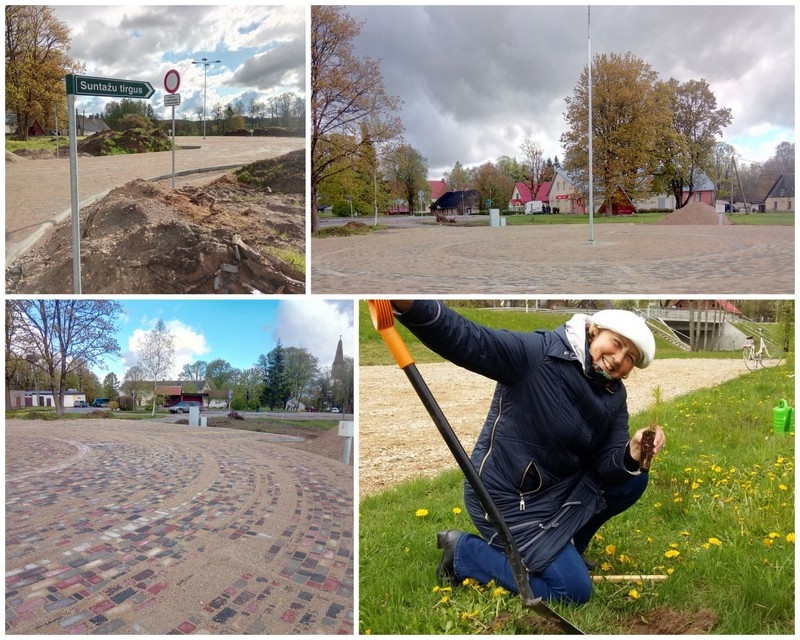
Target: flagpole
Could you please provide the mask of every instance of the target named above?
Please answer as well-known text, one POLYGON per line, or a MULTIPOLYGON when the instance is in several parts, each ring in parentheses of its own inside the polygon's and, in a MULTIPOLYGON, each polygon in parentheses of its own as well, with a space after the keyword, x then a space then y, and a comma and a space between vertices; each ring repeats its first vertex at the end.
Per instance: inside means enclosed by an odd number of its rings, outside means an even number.
POLYGON ((593 201, 593 130, 592 107, 592 60, 591 37, 591 29, 590 6, 587 7, 588 39, 588 196, 589 218, 589 235, 588 244, 594 244, 593 217, 594 202, 593 201))

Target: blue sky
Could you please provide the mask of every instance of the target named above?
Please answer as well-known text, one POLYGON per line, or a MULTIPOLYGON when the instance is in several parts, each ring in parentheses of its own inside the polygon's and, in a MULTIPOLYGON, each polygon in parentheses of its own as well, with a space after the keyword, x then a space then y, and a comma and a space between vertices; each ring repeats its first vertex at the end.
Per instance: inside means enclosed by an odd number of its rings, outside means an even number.
MULTIPOLYGON (((271 97, 290 92, 305 98, 306 10, 303 5, 288 6, 236 5, 213 6, 137 5, 98 5, 94 6, 54 6, 55 15, 70 27, 72 41, 70 55, 85 66, 84 75, 151 82, 156 91, 150 102, 157 115, 167 117, 171 109, 163 106, 165 74, 173 68, 180 74, 181 105, 176 108, 176 117, 196 117, 195 111, 203 106, 204 74, 203 65, 193 65, 191 61, 221 60, 207 68, 207 118, 216 103, 224 105, 241 99, 246 106, 250 98, 265 102, 271 97)), ((75 104, 79 112, 101 113, 108 98, 78 96, 75 104)))
POLYGON ((340 335, 345 357, 354 357, 354 302, 350 300, 331 300, 300 296, 284 300, 246 299, 120 299, 124 311, 118 323, 117 338, 123 357, 110 359, 103 366, 93 369, 101 381, 111 371, 122 381, 126 370, 136 363, 136 342, 141 335, 153 329, 160 318, 175 337, 176 357, 175 376, 185 364, 198 360, 210 361, 219 358, 226 360, 235 368, 251 368, 259 356, 272 350, 280 339, 283 347, 303 347, 318 358, 320 369, 327 369, 332 364, 340 335))

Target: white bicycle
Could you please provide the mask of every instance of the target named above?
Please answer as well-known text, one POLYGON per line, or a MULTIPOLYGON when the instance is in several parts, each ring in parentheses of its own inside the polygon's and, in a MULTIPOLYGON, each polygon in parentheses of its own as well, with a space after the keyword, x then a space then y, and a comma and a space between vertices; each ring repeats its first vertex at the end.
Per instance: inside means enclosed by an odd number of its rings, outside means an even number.
POLYGON ((755 370, 761 367, 769 367, 779 365, 783 358, 783 351, 776 342, 765 339, 763 329, 759 329, 759 345, 756 349, 755 339, 752 335, 746 337, 746 342, 742 348, 742 354, 745 365, 749 370, 755 370))

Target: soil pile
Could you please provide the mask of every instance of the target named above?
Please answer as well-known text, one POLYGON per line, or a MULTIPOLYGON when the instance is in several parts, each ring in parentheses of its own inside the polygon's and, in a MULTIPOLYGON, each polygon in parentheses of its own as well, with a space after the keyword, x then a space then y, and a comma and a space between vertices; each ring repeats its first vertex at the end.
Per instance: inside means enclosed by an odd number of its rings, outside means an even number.
POLYGON ((140 153, 172 150, 170 137, 164 131, 157 129, 147 130, 140 128, 135 128, 119 132, 111 130, 96 133, 78 142, 77 147, 78 152, 94 156, 111 155, 121 153, 140 153))
POLYGON ((656 224, 689 225, 716 225, 720 224, 720 216, 722 219, 722 224, 732 224, 729 218, 716 212, 715 208, 708 204, 696 202, 692 202, 670 214, 656 224))
MULTIPOLYGON (((293 263, 305 255, 305 209, 304 186, 297 191, 271 192, 270 180, 283 190, 295 188, 297 174, 305 171, 305 151, 299 150, 268 162, 259 162, 245 168, 258 186, 241 182, 229 174, 200 187, 192 186, 175 189, 137 179, 111 191, 106 197, 81 211, 81 287, 83 293, 142 294, 188 293, 305 293, 305 273, 293 263)), ((53 228, 34 249, 7 268, 6 287, 9 293, 72 293, 72 226, 69 220, 53 228)))

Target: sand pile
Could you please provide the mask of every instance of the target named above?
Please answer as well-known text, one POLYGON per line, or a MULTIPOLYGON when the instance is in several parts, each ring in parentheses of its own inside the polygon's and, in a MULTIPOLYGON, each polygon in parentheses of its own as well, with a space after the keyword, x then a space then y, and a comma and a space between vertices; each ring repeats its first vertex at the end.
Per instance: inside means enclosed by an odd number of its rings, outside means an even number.
POLYGON ((670 214, 656 224, 693 225, 719 225, 722 217, 722 224, 732 224, 728 217, 717 213, 714 207, 704 203, 692 202, 670 214))

